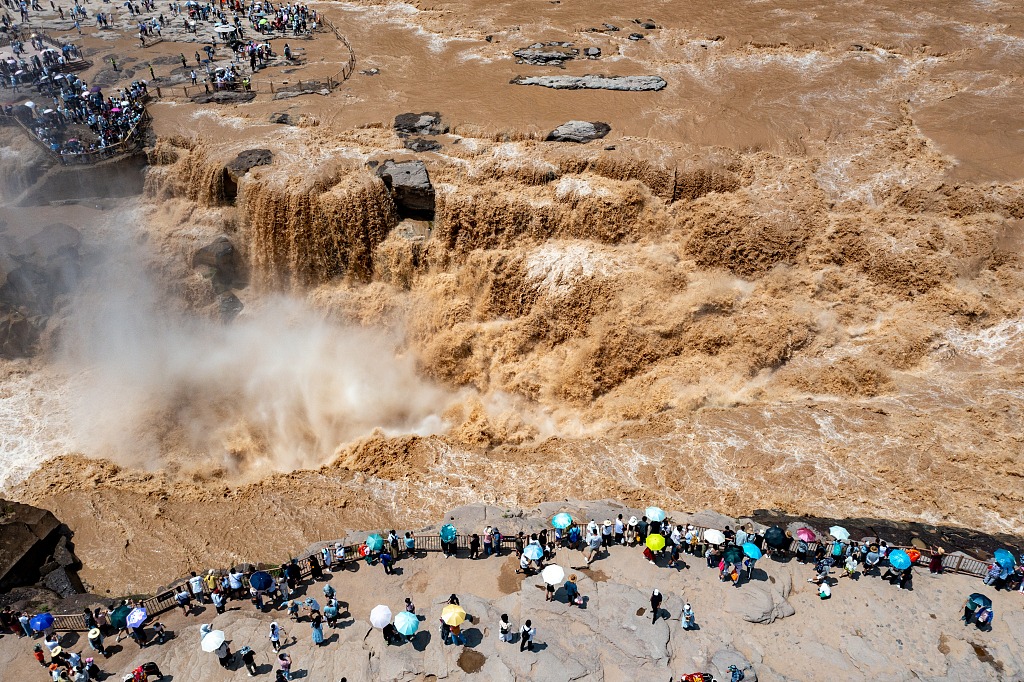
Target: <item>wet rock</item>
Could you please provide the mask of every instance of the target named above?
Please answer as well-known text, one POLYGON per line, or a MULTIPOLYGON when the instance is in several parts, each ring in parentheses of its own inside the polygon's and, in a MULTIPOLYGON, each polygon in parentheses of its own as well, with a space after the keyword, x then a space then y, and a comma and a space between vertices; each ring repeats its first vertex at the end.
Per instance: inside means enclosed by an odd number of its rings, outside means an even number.
POLYGON ((557 46, 542 46, 538 48, 533 47, 516 50, 512 53, 517 59, 523 63, 534 65, 551 65, 560 66, 566 61, 574 59, 579 54, 579 50, 564 47, 561 44, 557 46))
POLYGON ((324 96, 330 95, 330 90, 325 88, 309 88, 303 87, 303 89, 277 92, 272 99, 277 100, 282 100, 297 97, 308 94, 318 94, 324 96))
POLYGON ((600 48, 594 47, 589 47, 584 50, 584 55, 588 58, 597 58, 601 56, 602 52, 600 48))
POLYGON ((605 137, 611 129, 607 123, 601 122, 591 122, 575 120, 563 124, 555 129, 546 137, 546 141, 584 143, 605 137))
POLYGON ((441 149, 442 145, 438 142, 432 140, 428 140, 424 138, 415 138, 405 140, 404 143, 405 148, 415 152, 424 152, 435 151, 441 149))
POLYGON ((243 309, 244 305, 236 295, 231 292, 222 292, 218 297, 217 304, 220 317, 223 322, 231 322, 243 309))
POLYGON ((208 245, 201 248, 194 253, 192 260, 193 267, 206 267, 212 271, 212 277, 215 291, 219 293, 231 288, 242 279, 241 274, 241 264, 231 241, 225 236, 220 236, 208 245))
POLYGON ((19 503, 0 500, 0 590, 18 586, 26 586, 35 583, 40 577, 40 567, 47 563, 62 536, 62 525, 54 515, 47 510, 19 503))
POLYGON ((637 21, 638 24, 643 28, 647 30, 653 30, 658 28, 656 24, 652 21, 648 20, 643 22, 637 21))
POLYGON ((611 32, 615 32, 620 30, 620 28, 614 25, 608 23, 604 23, 603 26, 605 30, 611 32))
POLYGON ((256 97, 256 93, 251 91, 218 91, 220 92, 201 93, 192 97, 191 102, 199 104, 209 104, 207 103, 221 104, 244 103, 252 101, 256 97))
POLYGON ((408 214, 433 214, 435 206, 435 193, 425 165, 420 161, 395 162, 389 159, 382 164, 376 171, 392 191, 399 209, 408 214))
POLYGON ((62 597, 68 597, 85 591, 78 576, 73 572, 63 567, 59 567, 45 576, 42 582, 46 588, 58 594, 62 597))
POLYGON ((448 127, 441 123, 441 114, 437 112, 424 112, 419 114, 411 113, 401 114, 395 117, 394 127, 397 132, 407 134, 430 135, 444 134, 448 132, 448 127))
POLYGON ((621 91, 657 91, 665 88, 668 84, 663 78, 656 76, 617 76, 587 75, 585 76, 542 76, 526 77, 520 76, 512 80, 511 84, 526 85, 536 85, 556 89, 599 89, 621 91))
POLYGON ((27 357, 32 355, 41 330, 40 326, 18 311, 10 311, 0 314, 0 356, 11 358, 27 357))
POLYGON ((291 119, 289 114, 285 113, 274 113, 270 115, 269 120, 270 123, 285 125, 291 125, 292 123, 291 119))
POLYGON ((374 76, 380 74, 380 69, 375 67, 374 68, 362 70, 358 73, 365 76, 374 76))
POLYGON ((66 536, 61 536, 53 552, 53 559, 60 567, 72 569, 77 569, 81 565, 70 546, 66 536))
POLYGON ((634 41, 639 41, 644 39, 644 35, 637 33, 631 33, 628 37, 629 40, 634 41))
POLYGON ((270 149, 250 149, 240 153, 225 167, 227 172, 236 183, 241 176, 246 174, 251 168, 271 164, 273 160, 273 155, 270 149))

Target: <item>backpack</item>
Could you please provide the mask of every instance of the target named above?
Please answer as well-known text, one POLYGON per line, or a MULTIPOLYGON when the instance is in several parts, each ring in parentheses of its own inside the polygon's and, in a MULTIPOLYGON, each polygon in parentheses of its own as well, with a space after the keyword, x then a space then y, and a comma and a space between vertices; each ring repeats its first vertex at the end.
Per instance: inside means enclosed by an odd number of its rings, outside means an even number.
POLYGON ((843 555, 843 545, 838 542, 833 543, 832 552, 833 557, 839 557, 843 555))

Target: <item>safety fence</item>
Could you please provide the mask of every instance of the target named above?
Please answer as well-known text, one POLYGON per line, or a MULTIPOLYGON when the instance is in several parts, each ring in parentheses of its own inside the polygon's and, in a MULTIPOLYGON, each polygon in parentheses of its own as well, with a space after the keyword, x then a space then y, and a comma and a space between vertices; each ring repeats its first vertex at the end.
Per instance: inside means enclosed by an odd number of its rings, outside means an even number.
POLYGON ((141 151, 144 145, 144 130, 152 118, 145 109, 140 119, 132 127, 121 141, 107 146, 102 149, 75 153, 69 152, 63 153, 55 151, 39 138, 31 128, 15 114, 7 114, 0 108, 0 119, 10 124, 12 122, 22 128, 25 133, 51 157, 63 165, 90 165, 119 156, 131 154, 141 151))
POLYGON ((211 94, 224 91, 235 92, 248 92, 274 94, 291 92, 296 93, 311 93, 323 90, 333 91, 353 75, 356 64, 356 56, 350 42, 337 28, 335 24, 325 17, 321 17, 323 29, 333 33, 346 50, 347 57, 341 68, 337 72, 322 78, 300 79, 296 81, 249 77, 245 82, 217 83, 208 81, 189 85, 171 85, 167 86, 151 83, 157 98, 190 99, 198 95, 211 94))
MULTIPOLYGON (((177 606, 176 593, 188 590, 187 579, 181 579, 157 595, 137 602, 138 606, 145 608, 151 617, 177 606)), ((988 568, 987 562, 962 555, 943 555, 942 566, 944 571, 982 577, 986 575, 988 568)), ((337 558, 336 543, 328 543, 333 556, 330 570, 334 573, 354 567, 356 562, 366 560, 359 551, 364 543, 356 543, 343 546, 342 559, 337 558)), ((83 614, 54 614, 54 628, 58 630, 77 631, 87 630, 83 614)), ((415 546, 412 552, 439 552, 445 550, 439 534, 414 535, 415 546)), ((313 560, 322 570, 324 566, 320 559, 320 551, 295 560, 303 580, 314 574, 313 560)), ((450 544, 456 553, 470 550, 471 535, 457 535, 455 540, 450 544)), ((281 565, 260 564, 251 569, 264 571, 278 579, 283 578, 281 565)), ((824 549, 829 556, 834 542, 810 542, 808 546, 808 554, 812 556, 820 545, 824 549)), ((497 551, 516 548, 516 536, 502 536, 497 551)), ((250 571, 242 575, 243 589, 248 592, 250 571)), ((398 559, 405 553, 404 538, 399 538, 398 559)), ((709 528, 701 526, 694 526, 701 539, 709 528)), ((890 550, 900 549, 909 550, 914 548, 894 545, 889 545, 890 550)), ((707 545, 703 540, 698 546, 698 553, 702 554, 707 545)), ((792 552, 798 542, 794 539, 786 551, 792 552)), ((219 581, 228 572, 215 571, 219 581)), ((927 563, 930 557, 922 556, 918 563, 927 563)))

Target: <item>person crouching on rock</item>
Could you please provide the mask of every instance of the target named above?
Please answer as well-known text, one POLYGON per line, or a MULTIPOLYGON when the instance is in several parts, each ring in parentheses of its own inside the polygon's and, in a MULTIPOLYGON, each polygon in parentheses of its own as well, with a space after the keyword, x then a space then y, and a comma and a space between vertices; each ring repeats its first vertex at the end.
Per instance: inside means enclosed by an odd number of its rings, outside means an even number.
POLYGON ((225 640, 215 651, 218 657, 221 667, 227 669, 230 667, 233 655, 226 641, 225 640))

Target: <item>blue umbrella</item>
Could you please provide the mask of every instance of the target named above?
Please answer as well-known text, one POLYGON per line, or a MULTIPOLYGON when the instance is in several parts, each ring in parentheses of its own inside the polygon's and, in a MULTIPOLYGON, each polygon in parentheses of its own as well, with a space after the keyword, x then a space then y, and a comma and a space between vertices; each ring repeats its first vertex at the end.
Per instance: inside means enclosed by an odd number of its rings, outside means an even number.
POLYGON ((136 628, 140 627, 144 623, 148 616, 147 610, 141 607, 137 607, 130 612, 127 617, 126 622, 129 627, 136 628))
POLYGON ((371 534, 366 540, 366 546, 371 551, 379 551, 383 548, 384 540, 380 534, 371 534))
POLYGON ((42 631, 47 629, 53 625, 54 621, 54 617, 49 613, 42 613, 31 618, 29 623, 32 629, 38 631, 42 631))
POLYGON ((909 568, 912 562, 908 554, 904 550, 898 549, 889 553, 888 558, 890 565, 897 570, 901 570, 909 568))
POLYGON ((269 590, 274 580, 270 574, 259 570, 251 575, 249 581, 252 588, 258 591, 269 590))
POLYGON ((540 560, 544 554, 543 548, 538 544, 529 544, 524 548, 523 553, 528 559, 536 561, 540 560))
POLYGON ((1015 559, 1011 552, 1005 549, 997 549, 994 554, 994 559, 997 564, 1004 569, 1011 570, 1015 567, 1016 563, 1015 559))
POLYGON ((746 556, 754 560, 760 559, 762 557, 762 553, 760 549, 754 544, 749 542, 745 542, 742 546, 743 551, 746 556))
POLYGON ((446 524, 441 527, 439 534, 442 541, 446 542, 450 542, 454 541, 457 535, 457 530, 452 524, 446 524))
POLYGON ((665 520, 666 516, 665 511, 657 507, 648 507, 645 511, 645 515, 652 521, 661 522, 665 520))
POLYGON ((411 636, 417 632, 419 625, 419 619, 413 614, 406 611, 402 611, 394 616, 394 626, 399 633, 405 636, 411 636))
POLYGON ((562 512, 555 515, 552 520, 553 527, 557 529, 564 529, 569 527, 573 522, 572 518, 568 513, 562 512))

